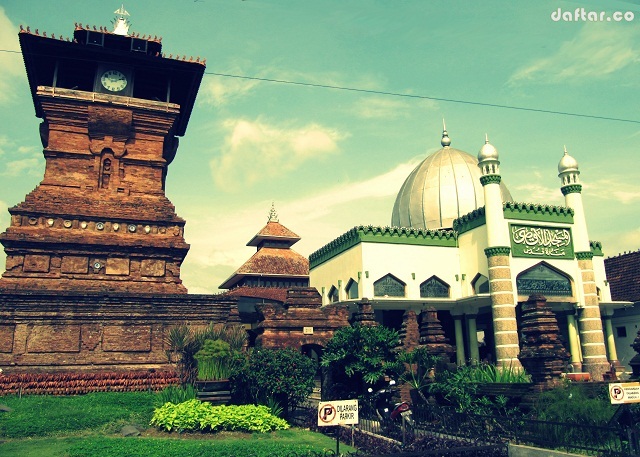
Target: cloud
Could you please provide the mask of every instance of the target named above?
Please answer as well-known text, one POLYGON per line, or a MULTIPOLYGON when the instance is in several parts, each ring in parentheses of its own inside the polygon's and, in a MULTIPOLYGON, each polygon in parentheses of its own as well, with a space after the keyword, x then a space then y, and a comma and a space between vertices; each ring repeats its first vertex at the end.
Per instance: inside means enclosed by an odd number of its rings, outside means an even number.
POLYGON ((0 136, 0 157, 3 157, 3 161, 0 164, 0 176, 11 177, 33 176, 38 177, 42 177, 44 161, 41 156, 33 147, 27 146, 17 146, 5 136, 0 136))
POLYGON ((0 157, 1 157, 6 154, 7 154, 7 149, 11 148, 11 143, 9 139, 5 136, 4 135, 0 135, 0 157))
POLYGON ((509 84, 514 85, 528 82, 549 83, 562 83, 583 81, 584 79, 603 78, 628 66, 640 62, 637 52, 638 43, 640 36, 637 28, 626 27, 618 25, 614 27, 609 24, 600 24, 590 23, 584 25, 574 39, 562 43, 555 54, 534 61, 517 70, 509 80, 509 84))
POLYGON ((606 179, 601 179, 591 182, 584 186, 584 192, 588 194, 589 198, 608 201, 607 200, 624 205, 635 204, 640 203, 640 190, 635 182, 626 182, 630 176, 619 176, 606 179))
POLYGON ((213 159, 210 164, 215 183, 222 189, 232 190, 291 172, 308 160, 316 160, 338 153, 338 141, 347 136, 339 131, 313 123, 302 127, 282 127, 268 124, 260 120, 228 119, 223 123, 223 127, 228 133, 223 143, 221 156, 213 159))
MULTIPOLYGON (((295 214, 299 214, 300 221, 307 223, 326 218, 339 207, 344 207, 352 209, 362 200, 372 199, 396 196, 403 182, 421 159, 415 159, 399 165, 390 171, 364 181, 349 183, 332 188, 310 197, 291 202, 286 206, 287 210, 295 214), (308 208, 313 208, 313 211, 308 211, 308 208)), ((390 221, 392 208, 388 208, 388 217, 390 221)), ((370 223, 361 220, 355 224, 370 223)), ((353 212, 360 215, 364 212, 353 212)))
POLYGON ((534 183, 529 183, 525 184, 512 186, 507 185, 511 192, 514 200, 526 202, 537 202, 560 206, 564 206, 565 203, 561 193, 558 187, 550 187, 534 183), (520 196, 527 196, 524 198, 520 198, 520 196))
MULTIPOLYGON (((306 256, 354 226, 360 224, 387 225, 390 221, 393 201, 403 181, 421 158, 416 158, 388 172, 362 181, 342 184, 319 192, 313 195, 287 201, 276 201, 276 207, 280 222, 288 228, 301 236, 302 240, 292 247, 299 253, 306 256)), ((191 293, 211 293, 255 252, 255 248, 247 247, 246 243, 266 224, 271 201, 264 200, 233 210, 221 212, 211 216, 202 216, 210 213, 210 208, 203 208, 197 204, 179 210, 188 221, 185 237, 192 247, 183 265, 182 278, 191 293), (221 236, 211 236, 218 232, 221 236)))
POLYGON ((16 160, 7 162, 4 167, 0 171, 0 175, 9 177, 30 176, 34 176, 38 177, 42 175, 42 162, 37 158, 26 158, 24 159, 16 160))
POLYGON ((211 75, 204 80, 199 90, 198 101, 205 104, 210 104, 216 107, 221 107, 235 100, 242 98, 247 97, 259 83, 260 81, 237 78, 211 75))
MULTIPOLYGON (((380 96, 372 96, 364 97, 357 102, 353 108, 353 114, 359 117, 367 119, 380 118, 384 119, 409 117, 416 108, 415 102, 409 103, 408 101, 395 98, 380 96)), ((432 111, 438 109, 438 105, 435 101, 427 100, 423 100, 420 109, 432 111)))
POLYGON ((15 99, 15 91, 13 87, 18 82, 24 71, 21 57, 19 53, 20 49, 17 37, 18 27, 11 22, 6 15, 4 8, 0 7, 0 49, 8 51, 16 51, 14 52, 4 52, 0 53, 0 67, 2 70, 0 73, 0 105, 5 104, 9 101, 15 99))

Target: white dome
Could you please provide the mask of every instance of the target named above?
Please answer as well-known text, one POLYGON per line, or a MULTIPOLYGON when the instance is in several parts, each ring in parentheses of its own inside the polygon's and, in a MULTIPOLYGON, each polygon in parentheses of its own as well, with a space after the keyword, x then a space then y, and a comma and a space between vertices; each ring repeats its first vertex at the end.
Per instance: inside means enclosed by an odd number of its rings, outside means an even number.
POLYGON ((486 160, 498 160, 499 158, 498 152, 493 145, 489 143, 488 138, 485 143, 480 150, 478 154, 478 162, 482 162, 486 160))
MULTIPOLYGON (((480 179, 481 175, 477 159, 468 153, 449 147, 444 147, 424 159, 408 176, 398 194, 393 209, 391 222, 393 226, 429 229, 451 228, 454 220, 484 205, 484 194, 480 179)), ((500 183, 503 201, 514 201, 505 185, 500 183)))
POLYGON ((578 163, 576 159, 569 155, 565 147, 564 154, 560 161, 558 165, 558 170, 559 174, 570 171, 578 171, 578 163))

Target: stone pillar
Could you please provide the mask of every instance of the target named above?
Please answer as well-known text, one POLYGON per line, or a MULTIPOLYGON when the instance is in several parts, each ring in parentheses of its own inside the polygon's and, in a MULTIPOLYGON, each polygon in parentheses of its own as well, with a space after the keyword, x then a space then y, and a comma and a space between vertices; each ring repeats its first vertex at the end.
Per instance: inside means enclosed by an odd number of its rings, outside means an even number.
POLYGON ((494 247, 485 249, 485 253, 488 259, 490 292, 492 308, 496 358, 496 365, 517 368, 521 368, 518 356, 520 349, 515 307, 515 300, 511 276, 510 261, 509 255, 510 247, 494 247))
POLYGON ((575 316, 571 312, 566 315, 567 319, 568 331, 568 339, 570 355, 571 364, 574 372, 582 372, 582 357, 578 332, 575 316))
POLYGON ((363 298, 357 305, 359 310, 353 315, 352 319, 352 323, 354 324, 358 323, 362 325, 369 326, 374 326, 378 325, 375 319, 373 310, 371 304, 367 298, 363 298))
POLYGON ((602 315, 602 319, 604 326, 604 330, 606 345, 607 354, 610 365, 617 367, 621 365, 618 359, 612 323, 612 315, 606 314, 602 315))
POLYGON ((521 325, 523 336, 523 346, 519 356, 520 361, 532 378, 533 383, 541 387, 545 387, 558 381, 564 369, 569 356, 560 339, 560 333, 556 318, 551 308, 547 306, 545 297, 541 295, 533 295, 522 305, 522 314, 521 325))
POLYGON ((453 315, 454 321, 455 338, 456 354, 456 362, 458 366, 464 366, 466 363, 466 359, 464 345, 464 338, 462 322, 463 315, 453 315))
POLYGON ((450 363, 453 357, 455 350, 449 343, 449 339, 445 337, 443 328, 437 317, 437 310, 432 307, 427 310, 422 312, 420 316, 420 345, 425 346, 428 353, 439 357, 450 363))
POLYGON ((602 381, 604 373, 610 371, 610 365, 607 359, 606 350, 603 331, 592 260, 593 253, 589 252, 576 252, 576 256, 581 273, 584 295, 584 306, 581 310, 579 318, 580 338, 582 347, 583 361, 583 369, 591 374, 591 378, 596 381, 602 381))
POLYGON ((475 315, 466 315, 467 321, 468 336, 469 348, 469 360, 472 365, 476 365, 479 361, 479 353, 477 336, 476 317, 475 315))
POLYGON ((412 310, 407 310, 403 315, 403 320, 402 327, 399 333, 400 335, 400 343, 403 349, 407 351, 411 351, 419 345, 420 334, 417 314, 412 310))

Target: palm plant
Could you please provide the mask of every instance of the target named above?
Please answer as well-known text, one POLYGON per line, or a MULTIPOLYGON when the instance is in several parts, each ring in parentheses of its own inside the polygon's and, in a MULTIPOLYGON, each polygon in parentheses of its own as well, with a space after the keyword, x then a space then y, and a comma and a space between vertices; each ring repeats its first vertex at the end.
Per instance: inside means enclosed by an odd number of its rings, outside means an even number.
POLYGON ((240 324, 211 323, 204 328, 196 329, 184 324, 171 328, 167 334, 166 343, 169 348, 166 352, 169 362, 176 364, 182 384, 193 383, 198 376, 198 362, 195 356, 204 346, 207 340, 215 341, 219 340, 228 344, 231 356, 242 351, 246 345, 247 335, 245 328, 240 324))

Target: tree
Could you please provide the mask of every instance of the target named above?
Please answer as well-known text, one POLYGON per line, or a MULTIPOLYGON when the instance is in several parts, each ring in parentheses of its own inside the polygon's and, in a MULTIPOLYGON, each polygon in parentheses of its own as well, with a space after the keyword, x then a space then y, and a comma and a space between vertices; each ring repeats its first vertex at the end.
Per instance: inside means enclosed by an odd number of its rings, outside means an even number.
POLYGON ((251 351, 244 366, 232 379, 232 386, 235 395, 249 393, 250 400, 256 403, 271 406, 277 402, 282 409, 286 412, 301 403, 312 393, 314 385, 314 377, 316 369, 314 361, 308 357, 293 349, 288 348, 284 349, 255 349, 251 351))
POLYGON ((397 332, 382 326, 364 326, 360 324, 339 329, 328 343, 321 360, 321 365, 330 369, 334 383, 339 395, 354 397, 362 393, 366 384, 374 385, 386 376, 396 375, 399 367, 395 349, 399 343, 399 336, 397 332))

